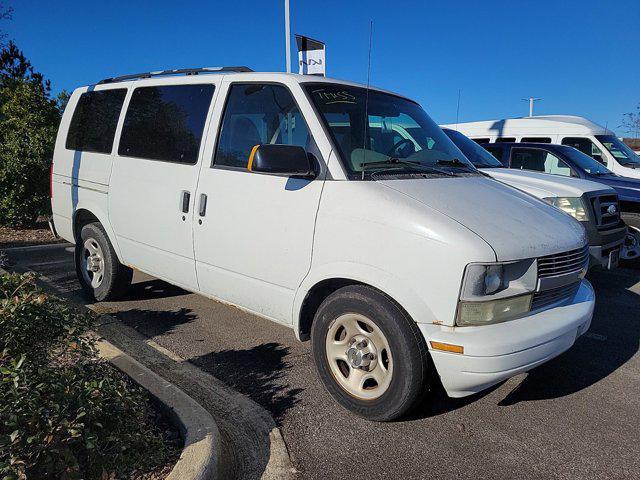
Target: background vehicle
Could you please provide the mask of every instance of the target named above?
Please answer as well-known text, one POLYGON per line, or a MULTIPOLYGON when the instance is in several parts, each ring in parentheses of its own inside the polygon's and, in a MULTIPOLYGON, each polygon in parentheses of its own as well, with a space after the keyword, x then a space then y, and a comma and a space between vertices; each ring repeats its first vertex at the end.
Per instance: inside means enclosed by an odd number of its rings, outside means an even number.
POLYGON ((457 130, 479 143, 524 142, 561 144, 571 146, 590 156, 606 166, 613 172, 622 176, 640 179, 640 157, 611 131, 583 117, 564 115, 546 115, 529 117, 462 123, 455 125, 445 125, 445 127, 457 130))
MULTIPOLYGON (((482 144, 482 146, 505 166, 511 169, 517 169, 533 171, 560 176, 590 180, 613 188, 618 195, 620 215, 628 227, 628 233, 625 245, 621 253, 621 258, 626 261, 632 261, 636 263, 640 256, 640 180, 622 177, 611 172, 600 163, 572 147, 552 144, 516 143, 482 144)), ((595 217, 598 222, 612 222, 615 217, 604 210, 610 208, 606 201, 590 202, 595 211, 595 217)))
POLYGON ((128 286, 133 268, 293 328, 300 340, 310 340, 319 377, 338 403, 357 414, 377 421, 398 418, 420 400, 436 372, 450 396, 466 396, 530 369, 567 350, 590 326, 595 301, 592 286, 583 278, 589 261, 585 231, 578 222, 541 201, 481 175, 417 103, 395 94, 325 78, 276 73, 257 73, 238 66, 148 73, 114 78, 74 90, 62 119, 55 148, 52 177, 52 206, 56 229, 65 239, 75 242, 77 275, 86 293, 97 300, 113 298, 128 286), (412 138, 399 137, 393 125, 401 128, 412 138))
MULTIPOLYGON (((623 245, 627 229, 618 211, 614 215, 607 212, 599 214, 601 210, 613 205, 615 209, 619 209, 616 193, 612 188, 593 181, 587 181, 576 178, 550 176, 527 170, 518 170, 507 168, 496 158, 482 147, 494 148, 493 144, 481 146, 461 133, 451 129, 443 128, 445 132, 475 166, 494 178, 544 200, 580 221, 586 229, 589 241, 591 264, 609 268, 617 266, 620 250, 623 245)), ((542 168, 558 168, 550 158, 541 159, 542 168)), ((495 148, 500 148, 507 144, 496 144, 495 148)), ((523 147, 530 144, 514 144, 523 147)), ((522 150, 523 154, 527 154, 528 150, 522 150)), ((598 163, 588 157, 591 162, 598 163)), ((576 150, 570 147, 563 147, 569 149, 576 150)))

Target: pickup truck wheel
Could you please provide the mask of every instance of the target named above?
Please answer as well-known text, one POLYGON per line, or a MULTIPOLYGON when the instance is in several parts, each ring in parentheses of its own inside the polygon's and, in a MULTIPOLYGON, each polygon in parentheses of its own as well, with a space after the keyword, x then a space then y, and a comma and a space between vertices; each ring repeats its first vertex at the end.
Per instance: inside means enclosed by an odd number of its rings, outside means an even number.
POLYGON ((101 301, 114 299, 123 294, 131 283, 132 270, 120 263, 103 227, 98 223, 90 223, 82 227, 75 249, 75 264, 77 276, 84 291, 92 300, 101 301))
POLYGON ((620 256, 621 264, 628 267, 640 267, 640 229, 629 225, 628 228, 628 232, 621 250, 620 256))
POLYGON ((368 286, 356 285, 342 288, 327 297, 320 306, 315 316, 311 334, 313 355, 320 378, 335 400, 348 410, 368 419, 378 421, 388 421, 396 419, 406 413, 422 398, 428 387, 429 362, 426 342, 414 321, 392 300, 384 294, 368 286))

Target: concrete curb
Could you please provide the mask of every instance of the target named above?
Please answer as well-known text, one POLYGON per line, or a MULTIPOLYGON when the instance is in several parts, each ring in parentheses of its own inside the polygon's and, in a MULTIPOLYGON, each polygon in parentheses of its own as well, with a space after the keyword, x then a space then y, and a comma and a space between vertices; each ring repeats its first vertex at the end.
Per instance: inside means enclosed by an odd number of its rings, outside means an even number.
POLYGON ((181 455, 166 480, 210 480, 218 478, 218 463, 220 456, 220 445, 221 441, 218 428, 212 416, 194 400, 172 384, 162 378, 135 360, 104 339, 99 339, 98 346, 101 357, 106 359, 147 391, 155 398, 172 420, 179 428, 184 439, 184 445, 181 455))
POLYGON ((2 251, 6 254, 14 254, 25 253, 30 251, 43 250, 50 250, 58 248, 67 248, 74 245, 67 242, 61 242, 59 243, 52 244, 34 245, 22 247, 12 247, 0 249, 2 251))

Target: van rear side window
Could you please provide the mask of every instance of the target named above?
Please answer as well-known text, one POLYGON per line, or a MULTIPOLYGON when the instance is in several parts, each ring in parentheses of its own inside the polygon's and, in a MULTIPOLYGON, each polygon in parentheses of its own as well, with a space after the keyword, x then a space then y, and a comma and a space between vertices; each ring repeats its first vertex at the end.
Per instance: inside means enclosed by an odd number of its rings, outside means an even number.
POLYGON ((111 153, 118 120, 127 90, 123 89, 113 89, 109 90, 94 91, 83 93, 80 97, 72 117, 65 145, 67 149, 100 153, 111 153))
POLYGON ((118 150, 119 156, 125 156, 187 164, 197 164, 199 150, 207 114, 214 91, 214 85, 206 84, 202 85, 180 85, 141 87, 134 89, 126 114, 118 150))
POLYGON ((520 141, 522 143, 551 143, 551 138, 547 137, 522 137, 520 141))

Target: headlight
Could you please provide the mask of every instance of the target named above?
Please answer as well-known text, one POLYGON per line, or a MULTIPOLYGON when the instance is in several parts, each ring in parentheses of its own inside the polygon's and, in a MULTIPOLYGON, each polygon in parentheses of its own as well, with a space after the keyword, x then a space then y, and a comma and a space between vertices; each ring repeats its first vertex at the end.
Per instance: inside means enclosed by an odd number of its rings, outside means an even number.
POLYGON ((517 297, 513 297, 501 300, 496 300, 481 302, 460 302, 456 324, 459 326, 474 326, 485 325, 503 322, 509 320, 522 316, 530 311, 533 294, 527 294, 517 297))
POLYGON ((549 197, 543 199, 543 200, 575 218, 579 221, 588 221, 588 211, 581 197, 549 197))
POLYGON ((506 321, 521 316, 530 311, 533 294, 537 285, 537 265, 534 259, 522 260, 524 261, 484 264, 470 264, 466 267, 458 307, 456 322, 458 326, 484 325, 506 321))

